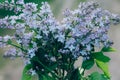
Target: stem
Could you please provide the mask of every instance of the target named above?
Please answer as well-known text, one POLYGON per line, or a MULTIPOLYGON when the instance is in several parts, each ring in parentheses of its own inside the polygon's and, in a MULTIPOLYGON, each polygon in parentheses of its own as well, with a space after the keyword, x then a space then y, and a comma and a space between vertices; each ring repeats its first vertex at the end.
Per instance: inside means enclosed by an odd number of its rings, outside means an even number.
POLYGON ((65 70, 63 68, 62 73, 62 79, 64 80, 65 70))
POLYGON ((21 47, 14 44, 9 44, 17 48, 20 48, 21 50, 26 52, 28 50, 26 50, 21 47))
POLYGON ((50 71, 51 74, 59 79, 60 77, 53 72, 50 70, 52 69, 50 69, 43 64, 42 62, 37 59, 37 60, 43 67, 49 71, 50 71))
POLYGON ((23 48, 12 43, 11 43, 0 41, 0 42, 13 46, 17 48, 21 49, 21 50, 26 52, 28 50, 23 49, 23 48))

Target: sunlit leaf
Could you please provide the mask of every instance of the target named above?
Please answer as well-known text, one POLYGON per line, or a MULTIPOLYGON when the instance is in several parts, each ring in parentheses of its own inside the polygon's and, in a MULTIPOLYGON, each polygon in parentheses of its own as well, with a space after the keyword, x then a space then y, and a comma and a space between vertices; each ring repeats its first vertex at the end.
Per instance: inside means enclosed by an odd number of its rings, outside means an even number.
POLYGON ((104 76, 104 75, 97 72, 93 72, 89 77, 89 80, 109 80, 105 77, 104 76))
POLYGON ((116 50, 114 48, 110 47, 103 47, 101 51, 106 52, 115 52, 116 50))
POLYGON ((97 60, 95 60, 97 65, 104 73, 108 78, 110 78, 110 74, 108 66, 108 64, 104 62, 97 60))
POLYGON ((29 74, 26 73, 31 69, 31 65, 29 64, 30 65, 26 65, 23 71, 22 75, 22 79, 20 80, 32 80, 32 76, 29 74))

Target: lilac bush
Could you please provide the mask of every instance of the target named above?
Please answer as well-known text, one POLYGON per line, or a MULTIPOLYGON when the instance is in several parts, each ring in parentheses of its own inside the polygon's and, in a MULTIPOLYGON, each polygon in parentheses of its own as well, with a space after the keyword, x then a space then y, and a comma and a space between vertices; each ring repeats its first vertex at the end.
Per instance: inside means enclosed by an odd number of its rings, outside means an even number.
POLYGON ((0 4, 0 8, 4 8, 8 10, 13 10, 15 13, 15 15, 5 17, 0 19, 0 28, 4 28, 16 30, 13 36, 5 35, 7 36, 1 36, 0 39, 0 47, 4 47, 11 46, 10 49, 5 52, 4 57, 8 57, 12 59, 16 58, 17 57, 21 57, 25 64, 25 68, 23 72, 22 80, 32 80, 31 76, 36 75, 38 75, 39 79, 40 80, 97 80, 95 76, 99 76, 100 80, 108 80, 110 77, 108 70, 108 68, 103 68, 105 67, 107 62, 109 62, 110 58, 104 55, 103 52, 115 51, 111 47, 113 43, 109 38, 108 33, 109 29, 111 25, 115 25, 119 23, 120 19, 119 15, 110 13, 110 12, 101 8, 100 8, 98 4, 94 2, 84 2, 79 4, 78 8, 72 11, 73 10, 66 9, 64 12, 64 16, 65 16, 61 22, 57 21, 54 16, 50 8, 50 5, 46 2, 42 2, 42 5, 39 9, 38 4, 32 3, 24 3, 24 1, 20 0, 18 0, 15 4, 14 0, 12 0, 10 3, 6 1, 6 2, 0 4), (85 70, 87 70, 91 68, 95 63, 96 63, 98 67, 102 70, 104 74, 101 74, 97 72, 95 72, 87 76, 84 75, 85 70), (83 61, 81 67, 75 68, 74 66, 75 62, 79 57, 83 57, 83 61))

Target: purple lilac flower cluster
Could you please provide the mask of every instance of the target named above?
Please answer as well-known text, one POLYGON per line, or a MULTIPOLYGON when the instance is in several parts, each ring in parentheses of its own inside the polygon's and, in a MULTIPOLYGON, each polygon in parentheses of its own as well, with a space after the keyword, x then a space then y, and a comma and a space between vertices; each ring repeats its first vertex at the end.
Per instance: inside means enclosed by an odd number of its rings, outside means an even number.
POLYGON ((4 2, 0 3, 0 9, 2 9, 12 11, 17 14, 17 13, 21 12, 21 8, 22 8, 21 4, 24 4, 24 1, 23 0, 19 0, 15 1, 16 0, 11 0, 11 2, 8 1, 10 0, 5 0, 4 2))
POLYGON ((90 2, 86 3, 81 3, 77 9, 73 11, 70 11, 68 8, 64 13, 65 17, 62 22, 63 22, 63 26, 66 28, 64 29, 69 31, 68 35, 71 37, 67 37, 65 41, 66 41, 65 49, 66 48, 68 48, 72 53, 74 57, 85 56, 88 60, 89 58, 88 54, 89 55, 93 50, 94 52, 95 47, 96 47, 100 48, 104 46, 104 47, 108 47, 112 45, 113 43, 113 42, 109 40, 108 34, 108 30, 109 30, 111 24, 115 24, 119 23, 120 19, 120 17, 119 16, 115 14, 111 14, 109 11, 101 9, 98 5, 98 4, 93 2, 90 2))
MULTIPOLYGON (((81 56, 85 59, 83 60, 90 59, 90 53, 94 52, 96 47, 97 48, 108 47, 112 45, 114 43, 109 40, 108 33, 109 28, 111 24, 116 24, 120 22, 120 18, 118 15, 110 13, 109 11, 99 8, 98 4, 93 2, 81 3, 80 4, 77 10, 72 11, 68 9, 64 12, 65 18, 60 23, 56 20, 55 19, 48 3, 46 2, 42 3, 42 5, 39 11, 37 4, 33 3, 26 3, 26 4, 23 2, 18 5, 22 5, 21 9, 18 9, 18 11, 23 12, 18 15, 10 16, 8 16, 2 19, 0 19, 0 28, 4 28, 15 29, 15 33, 11 38, 10 36, 0 37, 0 47, 10 45, 14 47, 6 52, 5 55, 13 58, 18 56, 22 58, 24 60, 25 64, 31 64, 31 61, 34 62, 33 59, 34 57, 38 57, 39 61, 41 57, 46 60, 43 62, 50 62, 49 65, 53 65, 52 64, 51 62, 55 62, 61 59, 61 55, 65 55, 67 54, 72 56, 71 58, 75 60, 79 57, 81 56)), ((39 68, 34 67, 35 70, 39 68)), ((13 7, 12 4, 11 7, 13 7)), ((43 71, 43 70, 44 69, 40 70, 43 71)))

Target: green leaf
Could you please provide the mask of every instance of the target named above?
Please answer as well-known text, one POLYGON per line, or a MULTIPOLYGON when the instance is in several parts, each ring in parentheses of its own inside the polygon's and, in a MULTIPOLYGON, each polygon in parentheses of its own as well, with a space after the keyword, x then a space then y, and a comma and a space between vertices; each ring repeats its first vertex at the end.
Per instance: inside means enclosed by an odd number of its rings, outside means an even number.
POLYGON ((51 2, 55 0, 24 0, 26 4, 27 3, 32 2, 39 4, 42 2, 46 2, 44 1, 51 2))
POLYGON ((110 60, 110 58, 109 57, 104 55, 103 52, 94 52, 96 53, 92 53, 92 56, 93 58, 103 62, 109 62, 110 60))
POLYGON ((6 42, 9 44, 13 43, 12 42, 10 39, 6 42))
POLYGON ((55 77, 51 77, 50 75, 46 74, 41 74, 40 76, 39 74, 39 79, 42 80, 56 80, 55 77))
POLYGON ((55 68, 59 65, 56 63, 54 63, 50 66, 48 67, 52 70, 57 69, 55 68))
POLYGON ((111 80, 108 78, 103 74, 101 74, 101 80, 111 80))
POLYGON ((107 78, 110 78, 110 74, 108 66, 108 64, 104 62, 97 60, 95 60, 98 67, 103 71, 107 78))
POLYGON ((87 70, 91 68, 91 66, 92 68, 94 64, 94 60, 92 59, 88 59, 90 60, 83 61, 82 64, 82 68, 87 69, 87 70))
POLYGON ((52 77, 48 75, 44 75, 43 78, 43 80, 55 80, 55 77, 52 77))
POLYGON ((104 75, 97 72, 93 72, 89 77, 89 80, 109 80, 105 77, 104 76, 104 75))
POLYGON ((32 69, 31 68, 31 64, 27 65, 26 65, 23 71, 22 75, 22 79, 20 80, 32 80, 32 76, 29 74, 27 74, 28 70, 32 69))
POLYGON ((0 0, 0 3, 4 1, 5 0, 0 0))
POLYGON ((94 72, 89 76, 90 80, 101 80, 101 76, 100 73, 96 72, 94 72))
POLYGON ((81 80, 81 75, 78 67, 77 69, 76 69, 73 71, 69 80, 81 80))
POLYGON ((0 17, 3 18, 5 18, 3 17, 10 15, 8 16, 13 15, 14 15, 16 14, 12 11, 3 9, 0 9, 0 17))
POLYGON ((115 52, 116 50, 114 48, 110 47, 103 47, 101 51, 104 52, 115 52))

